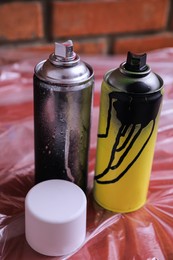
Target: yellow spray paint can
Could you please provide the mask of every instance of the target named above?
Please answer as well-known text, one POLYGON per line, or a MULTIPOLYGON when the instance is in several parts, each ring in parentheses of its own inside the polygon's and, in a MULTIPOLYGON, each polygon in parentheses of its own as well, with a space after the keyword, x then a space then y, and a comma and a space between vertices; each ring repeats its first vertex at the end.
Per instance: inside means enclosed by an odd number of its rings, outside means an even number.
POLYGON ((116 212, 130 212, 138 209, 145 204, 147 195, 153 158, 158 126, 160 112, 163 95, 163 81, 161 77, 155 73, 151 71, 150 67, 146 64, 146 54, 139 55, 128 52, 127 58, 126 62, 122 63, 119 68, 108 71, 105 75, 102 85, 98 135, 97 144, 96 164, 94 182, 94 197, 98 204, 107 209, 116 212))

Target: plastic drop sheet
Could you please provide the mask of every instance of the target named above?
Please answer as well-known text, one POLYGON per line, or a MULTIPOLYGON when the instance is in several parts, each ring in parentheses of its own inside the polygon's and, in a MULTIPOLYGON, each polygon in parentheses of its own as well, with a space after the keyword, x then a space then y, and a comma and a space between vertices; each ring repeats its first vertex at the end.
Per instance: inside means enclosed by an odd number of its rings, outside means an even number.
POLYGON ((95 76, 94 105, 92 115, 90 154, 88 179, 87 210, 87 234, 86 239, 82 247, 76 252, 68 256, 62 257, 49 257, 41 255, 30 248, 25 239, 24 216, 24 205, 25 197, 30 188, 34 185, 34 159, 33 136, 33 94, 32 79, 34 66, 40 61, 47 58, 52 51, 36 47, 32 49, 0 49, 0 259, 5 260, 13 260, 68 259, 86 259, 103 260, 107 259, 128 260, 143 260, 150 259, 169 260, 173 259, 173 48, 158 50, 148 53, 147 63, 150 65, 151 69, 163 78, 165 87, 165 91, 160 121, 148 194, 146 204, 140 209, 134 212, 126 214, 118 214, 105 210, 95 203, 92 193, 94 171, 99 108, 100 90, 103 75, 110 69, 118 67, 120 63, 125 60, 126 56, 81 56, 81 58, 87 62, 94 68, 95 76))

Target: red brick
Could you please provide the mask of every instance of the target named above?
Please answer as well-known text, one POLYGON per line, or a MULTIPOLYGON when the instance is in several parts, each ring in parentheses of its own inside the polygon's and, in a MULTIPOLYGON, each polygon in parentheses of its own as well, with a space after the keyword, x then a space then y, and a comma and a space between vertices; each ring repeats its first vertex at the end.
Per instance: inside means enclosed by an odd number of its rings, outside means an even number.
POLYGON ((103 38, 98 38, 100 39, 87 40, 77 41, 73 41, 74 45, 74 49, 76 53, 89 54, 106 54, 107 52, 107 40, 103 38))
MULTIPOLYGON (((73 40, 74 47, 74 51, 79 54, 106 54, 107 52, 107 42, 106 38, 96 38, 98 39, 94 39, 78 40, 73 40)), ((31 50, 37 52, 50 52, 50 53, 54 51, 54 42, 51 43, 42 45, 27 46, 26 45, 25 50, 31 50)), ((57 41, 60 42, 64 42, 61 40, 57 41)))
POLYGON ((114 47, 114 53, 116 53, 123 54, 128 52, 126 51, 130 51, 138 53, 142 52, 146 52, 151 50, 158 49, 166 47, 173 47, 173 33, 158 33, 160 34, 156 34, 147 36, 125 37, 118 38, 115 40, 114 47))
POLYGON ((42 38, 43 36, 43 28, 42 9, 40 3, 36 2, 26 2, 24 3, 20 2, 16 2, 14 3, 8 3, 0 5, 0 40, 2 41, 11 40, 9 41, 16 40, 26 40, 38 38, 42 38))
POLYGON ((167 23, 167 16, 169 5, 169 0, 147 0, 143 1, 137 0, 109 1, 105 0, 97 1, 91 1, 61 1, 53 2, 52 11, 52 27, 53 37, 66 37, 88 35, 110 34, 115 33, 135 32, 151 30, 157 30, 165 28, 167 23))

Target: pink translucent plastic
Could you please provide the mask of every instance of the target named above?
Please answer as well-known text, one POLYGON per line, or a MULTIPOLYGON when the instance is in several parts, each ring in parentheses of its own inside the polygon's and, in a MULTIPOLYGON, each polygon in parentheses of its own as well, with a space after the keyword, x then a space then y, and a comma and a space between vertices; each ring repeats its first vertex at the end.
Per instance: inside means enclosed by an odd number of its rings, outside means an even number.
POLYGON ((34 66, 40 61, 47 58, 50 52, 45 49, 35 48, 32 49, 0 49, 0 259, 5 260, 72 259, 92 259, 97 260, 114 259, 137 260, 150 259, 169 260, 173 259, 173 48, 158 50, 148 53, 147 63, 150 65, 152 70, 157 73, 163 78, 165 86, 165 91, 162 111, 159 125, 158 134, 149 189, 147 200, 145 206, 134 212, 126 214, 119 214, 113 213, 102 208, 95 203, 92 193, 95 159, 98 118, 99 108, 100 88, 103 76, 109 69, 118 67, 120 63, 125 60, 125 56, 99 56, 95 57, 87 56, 80 57, 94 67, 95 77, 94 106, 92 116, 91 140, 89 168, 87 223, 87 236, 84 245, 76 252, 70 256, 62 257, 49 257, 38 254, 30 248, 25 239, 24 228, 24 203, 25 197, 30 188, 34 185, 34 160, 33 137, 33 103, 32 78, 34 66))

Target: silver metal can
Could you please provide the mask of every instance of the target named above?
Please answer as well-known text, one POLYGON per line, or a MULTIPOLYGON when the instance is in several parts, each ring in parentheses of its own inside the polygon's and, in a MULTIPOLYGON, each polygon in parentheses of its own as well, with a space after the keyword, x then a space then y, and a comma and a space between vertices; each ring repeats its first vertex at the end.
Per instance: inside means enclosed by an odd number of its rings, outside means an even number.
POLYGON ((35 66, 34 81, 34 125, 35 147, 35 183, 51 179, 63 179, 71 181, 78 185, 85 191, 87 187, 88 160, 90 132, 90 121, 92 101, 92 96, 94 81, 94 76, 92 67, 86 63, 80 60, 80 58, 73 50, 73 42, 70 40, 64 43, 55 43, 55 52, 50 55, 48 60, 42 61, 35 66))

